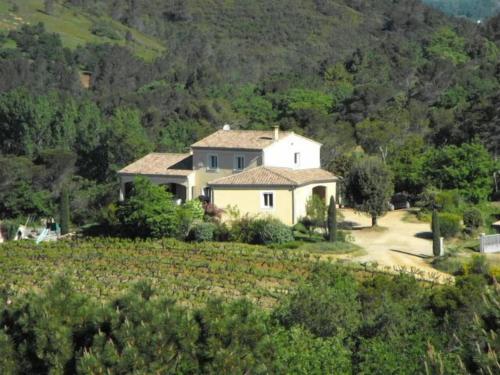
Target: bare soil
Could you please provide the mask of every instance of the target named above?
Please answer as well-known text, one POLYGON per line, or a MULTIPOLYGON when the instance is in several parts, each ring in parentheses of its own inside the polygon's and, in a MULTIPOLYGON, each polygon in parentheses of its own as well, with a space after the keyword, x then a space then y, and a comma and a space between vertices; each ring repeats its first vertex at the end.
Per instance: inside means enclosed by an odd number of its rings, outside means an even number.
POLYGON ((371 217, 357 213, 350 209, 343 209, 344 222, 350 222, 353 227, 352 234, 356 244, 365 250, 367 254, 352 259, 361 263, 376 263, 381 267, 397 271, 403 269, 420 273, 420 277, 434 279, 438 278, 442 281, 450 280, 452 276, 434 269, 430 263, 432 259, 432 234, 428 223, 416 223, 403 220, 406 210, 401 210, 389 212, 378 220, 379 227, 371 228, 371 217))

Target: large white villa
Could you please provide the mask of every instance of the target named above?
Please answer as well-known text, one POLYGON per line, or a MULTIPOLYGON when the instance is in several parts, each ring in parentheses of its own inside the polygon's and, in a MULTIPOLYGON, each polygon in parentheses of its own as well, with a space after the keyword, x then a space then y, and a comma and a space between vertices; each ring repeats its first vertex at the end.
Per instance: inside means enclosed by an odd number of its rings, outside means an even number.
POLYGON ((320 168, 320 143, 291 132, 280 131, 277 126, 271 131, 232 130, 227 124, 223 128, 193 144, 189 153, 183 154, 161 153, 151 153, 120 170, 120 199, 124 200, 136 176, 145 176, 154 183, 164 185, 179 199, 183 201, 204 196, 219 208, 237 207, 241 213, 271 215, 290 225, 295 224, 299 218, 305 216, 307 199, 314 193, 326 201, 337 194, 337 178, 331 173, 320 168))

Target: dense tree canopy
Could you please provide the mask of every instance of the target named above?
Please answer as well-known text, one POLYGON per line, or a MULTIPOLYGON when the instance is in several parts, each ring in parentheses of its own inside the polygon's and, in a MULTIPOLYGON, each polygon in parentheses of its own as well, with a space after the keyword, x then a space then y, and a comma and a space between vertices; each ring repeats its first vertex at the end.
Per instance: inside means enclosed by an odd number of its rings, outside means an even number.
MULTIPOLYGON (((494 17, 482 25, 462 19, 450 18, 416 0, 366 2, 349 0, 224 2, 213 4, 198 0, 179 1, 69 0, 64 3, 76 13, 102 14, 161 40, 168 48, 162 56, 149 63, 138 58, 125 45, 82 45, 73 50, 67 49, 58 34, 47 32, 43 25, 24 25, 15 30, 0 32, 0 152, 3 157, 14 156, 27 158, 38 167, 43 166, 38 157, 45 151, 57 149, 74 154, 74 170, 67 177, 84 196, 95 195, 89 186, 98 185, 102 199, 94 199, 95 208, 109 203, 117 169, 151 150, 183 152, 195 141, 227 122, 240 129, 269 128, 275 124, 321 141, 324 145, 322 155, 323 165, 334 169, 350 158, 353 151, 381 157, 394 172, 396 190, 418 195, 428 183, 445 187, 444 181, 424 181, 417 178, 419 163, 410 163, 414 156, 445 145, 459 147, 464 143, 478 142, 485 146, 493 158, 497 157, 500 147, 498 114, 500 18, 494 17), (81 85, 79 75, 84 70, 91 75, 89 90, 81 85)), ((33 184, 33 193, 44 193, 49 205, 54 205, 58 187, 33 184)), ((0 212, 1 216, 24 215, 36 209, 34 203, 25 202, 24 208, 0 212)), ((11 202, 18 201, 13 190, 0 191, 11 202)), ((493 184, 486 184, 491 191, 480 193, 480 199, 491 195, 493 184)), ((29 173, 23 183, 28 184, 29 173)))

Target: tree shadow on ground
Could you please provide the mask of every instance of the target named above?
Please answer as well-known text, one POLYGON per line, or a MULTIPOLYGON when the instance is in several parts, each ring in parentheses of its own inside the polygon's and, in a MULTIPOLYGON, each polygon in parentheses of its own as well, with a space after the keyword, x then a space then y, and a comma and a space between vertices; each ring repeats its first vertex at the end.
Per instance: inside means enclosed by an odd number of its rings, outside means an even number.
POLYGON ((428 231, 424 231, 426 232, 419 232, 415 234, 415 237, 423 239, 426 239, 431 240, 433 237, 432 232, 428 231))

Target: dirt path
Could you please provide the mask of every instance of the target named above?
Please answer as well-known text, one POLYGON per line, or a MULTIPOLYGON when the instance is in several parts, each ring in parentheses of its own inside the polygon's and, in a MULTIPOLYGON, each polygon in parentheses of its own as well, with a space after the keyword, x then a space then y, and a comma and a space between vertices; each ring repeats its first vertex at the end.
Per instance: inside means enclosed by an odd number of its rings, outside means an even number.
POLYGON ((433 278, 438 276, 443 281, 450 279, 450 275, 438 271, 429 264, 432 253, 432 241, 424 237, 431 235, 428 223, 414 223, 403 221, 405 214, 404 210, 390 212, 378 220, 381 228, 375 229, 370 228, 371 219, 367 216, 356 213, 349 209, 343 209, 342 213, 347 221, 352 222, 355 228, 352 232, 356 244, 360 246, 366 251, 365 255, 355 258, 355 260, 363 263, 376 262, 379 266, 397 270, 404 268, 408 270, 418 270, 423 278, 433 278))

